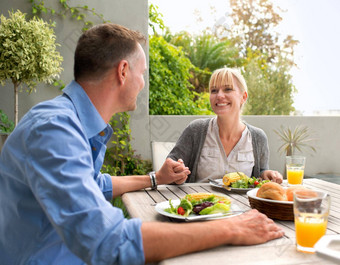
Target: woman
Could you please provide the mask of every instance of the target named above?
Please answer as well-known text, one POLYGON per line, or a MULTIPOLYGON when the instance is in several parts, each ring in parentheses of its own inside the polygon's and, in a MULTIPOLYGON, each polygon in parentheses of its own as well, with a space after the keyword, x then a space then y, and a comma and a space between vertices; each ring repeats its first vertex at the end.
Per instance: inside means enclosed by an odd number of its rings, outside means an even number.
POLYGON ((186 182, 207 182, 209 178, 222 178, 226 172, 242 172, 250 177, 254 176, 264 179, 269 179, 279 183, 282 183, 282 175, 276 171, 268 170, 269 166, 269 150, 267 137, 263 130, 247 124, 241 120, 241 115, 242 109, 247 99, 247 85, 241 73, 237 69, 225 68, 214 71, 209 82, 210 100, 211 107, 217 116, 212 118, 200 119, 191 122, 183 132, 173 149, 168 156, 175 160, 182 159, 185 165, 189 167, 191 173, 186 182))

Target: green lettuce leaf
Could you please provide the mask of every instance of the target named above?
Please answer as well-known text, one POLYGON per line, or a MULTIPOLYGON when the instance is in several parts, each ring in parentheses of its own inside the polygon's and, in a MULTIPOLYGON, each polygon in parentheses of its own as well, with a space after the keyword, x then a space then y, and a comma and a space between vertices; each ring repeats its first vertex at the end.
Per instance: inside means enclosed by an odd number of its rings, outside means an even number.
POLYGON ((183 200, 182 198, 178 207, 182 207, 185 211, 185 214, 182 216, 188 216, 192 211, 193 207, 192 203, 188 200, 184 198, 183 200))
POLYGON ((172 201, 171 203, 171 199, 169 199, 169 202, 170 208, 163 209, 165 210, 163 211, 173 214, 177 214, 177 208, 173 206, 172 201))
POLYGON ((228 213, 230 210, 230 204, 220 203, 216 203, 215 205, 208 207, 199 212, 200 215, 205 215, 219 213, 228 213))

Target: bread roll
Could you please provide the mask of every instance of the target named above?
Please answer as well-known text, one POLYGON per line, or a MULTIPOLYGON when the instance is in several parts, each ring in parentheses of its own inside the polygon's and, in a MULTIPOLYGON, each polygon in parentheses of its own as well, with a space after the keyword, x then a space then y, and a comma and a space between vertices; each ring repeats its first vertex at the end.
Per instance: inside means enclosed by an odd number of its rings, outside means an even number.
POLYGON ((286 196, 288 201, 293 201, 294 195, 293 197, 293 192, 297 190, 306 190, 307 188, 301 185, 296 185, 298 186, 292 186, 286 189, 286 196))
POLYGON ((267 182, 261 186, 257 192, 257 197, 262 198, 274 200, 285 201, 287 200, 286 195, 286 193, 282 186, 280 184, 273 182, 267 182))

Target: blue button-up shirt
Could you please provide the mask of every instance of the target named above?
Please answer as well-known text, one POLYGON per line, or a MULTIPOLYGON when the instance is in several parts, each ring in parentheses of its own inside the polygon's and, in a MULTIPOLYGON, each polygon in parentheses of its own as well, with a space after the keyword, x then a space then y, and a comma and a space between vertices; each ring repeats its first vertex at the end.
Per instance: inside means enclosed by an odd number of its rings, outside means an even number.
POLYGON ((2 265, 25 264, 57 264, 69 265, 86 264, 144 264, 144 258, 141 231, 141 221, 137 219, 126 220, 120 209, 114 207, 108 202, 112 197, 112 184, 110 175, 100 173, 106 149, 106 144, 112 134, 112 128, 105 123, 80 85, 74 81, 64 89, 64 94, 52 100, 41 103, 34 107, 25 115, 6 141, 0 155, 0 259, 2 265))

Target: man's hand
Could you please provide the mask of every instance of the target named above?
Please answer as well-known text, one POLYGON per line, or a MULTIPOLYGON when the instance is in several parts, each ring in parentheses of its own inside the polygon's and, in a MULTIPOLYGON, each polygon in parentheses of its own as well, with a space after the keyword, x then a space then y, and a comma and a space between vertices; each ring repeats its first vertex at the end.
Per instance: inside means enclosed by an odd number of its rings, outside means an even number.
POLYGON ((145 257, 146 263, 163 260, 168 258, 215 247, 227 244, 236 245, 247 245, 260 244, 270 240, 282 237, 284 234, 283 230, 270 219, 256 210, 252 210, 243 214, 234 217, 206 222, 192 222, 183 224, 175 223, 156 222, 152 223, 148 222, 143 222, 142 227, 143 245, 145 253, 145 257))
POLYGON ((279 238, 284 235, 284 231, 265 215, 261 213, 256 210, 252 210, 232 218, 225 219, 228 223, 228 231, 233 230, 233 236, 230 237, 230 244, 235 245, 250 245, 263 243, 273 239, 279 238))
POLYGON ((262 179, 266 180, 270 180, 274 182, 279 183, 279 184, 282 183, 283 179, 282 175, 277 171, 270 170, 266 170, 262 172, 261 177, 262 179))
POLYGON ((191 173, 188 167, 185 167, 183 160, 179 159, 177 162, 171 159, 172 158, 167 158, 160 170, 156 172, 157 183, 160 184, 167 184, 172 183, 181 184, 185 182, 187 178, 187 176, 191 173))

